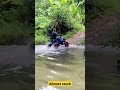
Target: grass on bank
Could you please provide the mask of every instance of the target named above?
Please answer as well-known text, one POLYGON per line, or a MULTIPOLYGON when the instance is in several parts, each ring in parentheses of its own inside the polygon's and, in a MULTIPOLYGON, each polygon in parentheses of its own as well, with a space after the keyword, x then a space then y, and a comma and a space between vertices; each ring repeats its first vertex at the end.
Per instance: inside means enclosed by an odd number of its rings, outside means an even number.
POLYGON ((0 45, 12 45, 13 43, 18 45, 26 43, 25 42, 27 38, 28 40, 28 37, 30 37, 32 30, 31 26, 27 25, 27 23, 19 23, 17 22, 11 23, 3 22, 5 23, 1 23, 0 30, 1 28, 0 33, 0 45))
POLYGON ((78 45, 83 45, 81 46, 85 45, 85 39, 81 39, 77 44, 78 45))
MULTIPOLYGON (((36 45, 45 44, 48 42, 49 38, 49 36, 47 36, 46 32, 44 35, 43 31, 38 30, 38 31, 35 32, 35 43, 36 45)), ((61 36, 64 37, 66 40, 72 37, 79 32, 84 32, 84 28, 86 28, 82 25, 81 24, 81 29, 79 30, 73 30, 68 32, 64 35, 61 36)), ((77 43, 83 44, 84 44, 84 40, 77 43)), ((78 45, 79 45, 80 44, 78 44, 78 45)))
POLYGON ((36 45, 45 44, 47 43, 49 38, 48 38, 47 34, 44 34, 42 30, 38 30, 36 31, 35 32, 35 43, 36 45))

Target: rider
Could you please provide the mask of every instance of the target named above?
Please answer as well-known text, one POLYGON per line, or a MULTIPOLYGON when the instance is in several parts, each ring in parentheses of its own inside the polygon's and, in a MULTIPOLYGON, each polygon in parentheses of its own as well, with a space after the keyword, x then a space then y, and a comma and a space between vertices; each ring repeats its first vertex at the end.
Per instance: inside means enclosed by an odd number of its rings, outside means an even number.
POLYGON ((53 44, 57 38, 58 34, 56 31, 56 29, 53 29, 53 30, 50 36, 50 40, 53 44))
POLYGON ((63 44, 65 41, 65 39, 61 37, 56 37, 58 36, 58 32, 57 34, 55 27, 52 32, 50 32, 52 33, 48 35, 50 35, 50 40, 51 44, 55 43, 56 42, 62 45, 63 45, 63 44))

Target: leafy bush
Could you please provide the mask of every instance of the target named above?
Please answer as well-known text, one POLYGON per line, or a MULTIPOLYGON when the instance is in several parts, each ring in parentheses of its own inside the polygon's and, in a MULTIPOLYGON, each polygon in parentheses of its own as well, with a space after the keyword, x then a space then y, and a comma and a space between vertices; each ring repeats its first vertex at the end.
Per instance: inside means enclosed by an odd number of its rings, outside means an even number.
POLYGON ((18 1, 12 0, 4 0, 0 1, 0 45, 5 45, 20 44, 24 44, 27 39, 27 38, 31 38, 31 34, 34 33, 34 28, 32 27, 34 24, 34 15, 33 11, 34 13, 34 8, 31 6, 34 6, 32 2, 34 2, 34 0, 16 0, 18 1))
POLYGON ((0 36, 0 44, 3 45, 10 45, 14 43, 15 44, 22 44, 26 42, 24 42, 29 36, 30 38, 30 36, 32 32, 32 28, 26 24, 20 23, 16 23, 18 22, 14 23, 4 23, 2 27, 1 25, 0 36))
POLYGON ((36 32, 35 30, 36 34, 38 33, 42 33, 39 35, 39 34, 35 37, 36 39, 37 44, 39 42, 47 41, 45 37, 47 34, 48 30, 50 30, 56 25, 56 27, 55 27, 57 30, 60 29, 60 33, 66 37, 67 38, 71 37, 73 34, 79 31, 80 33, 80 31, 84 31, 85 12, 85 4, 84 0, 74 0, 76 1, 72 0, 36 0, 35 20, 36 23, 35 24, 36 32), (41 37, 41 39, 37 39, 39 38, 41 37), (41 41, 38 40, 43 40, 41 41), (57 25, 55 24, 57 23, 57 25), (44 36, 44 40, 43 38, 44 36), (69 34, 71 35, 68 35, 69 34))
POLYGON ((45 43, 49 40, 48 39, 47 35, 44 35, 42 31, 38 30, 35 32, 35 44, 47 44, 45 43))

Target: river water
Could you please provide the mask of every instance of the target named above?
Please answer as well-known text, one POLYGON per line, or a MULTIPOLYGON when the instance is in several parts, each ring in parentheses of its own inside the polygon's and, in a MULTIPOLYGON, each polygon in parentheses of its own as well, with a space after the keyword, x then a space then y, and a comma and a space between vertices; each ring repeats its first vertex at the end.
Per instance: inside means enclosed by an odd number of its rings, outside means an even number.
POLYGON ((9 46, 0 46, 0 90, 34 90, 34 77, 35 79, 34 74, 35 74, 34 71, 35 71, 34 64, 35 60, 34 62, 34 52, 29 46, 23 45, 13 45, 9 46))
POLYGON ((86 52, 85 57, 86 63, 85 67, 86 69, 85 73, 86 71, 86 89, 91 90, 120 90, 120 73, 117 69, 117 60, 120 60, 120 48, 116 47, 113 47, 115 48, 109 46, 109 47, 96 46, 90 45, 88 46, 86 46, 86 50, 85 50, 86 52))
POLYGON ((52 48, 54 47, 48 48, 44 45, 37 45, 35 49, 36 56, 35 57, 35 74, 36 72, 35 79, 35 90, 85 90, 85 64, 84 51, 84 47, 82 46, 70 46, 69 48, 61 47, 57 48, 59 49, 52 48), (59 80, 57 81, 66 80, 71 80, 72 82, 72 86, 64 87, 58 87, 60 86, 54 87, 48 87, 47 85, 49 80, 59 80), (50 88, 52 89, 49 89, 50 88))
MULTIPOLYGON (((38 90, 85 90, 85 66, 84 47, 82 46, 71 46, 68 48, 61 47, 57 49, 53 48, 47 48, 47 46, 43 45, 37 45, 35 49, 35 61, 34 58, 34 51, 28 46, 18 46, 15 45, 11 46, 1 46, 0 49, 0 89, 3 90, 30 90, 34 90, 34 84, 35 84, 35 89, 38 90), (72 87, 48 87, 47 84, 49 80, 71 80, 73 83, 72 87), (35 63, 35 71, 34 68, 34 61, 35 63), (34 83, 34 79, 35 79, 35 83, 34 83)), ((106 47, 106 48, 94 46, 87 46, 85 56, 86 54, 86 78, 87 82, 86 83, 87 87, 91 88, 91 90, 107 90, 105 89, 114 90, 119 90, 120 86, 120 72, 117 72, 116 67, 116 63, 117 59, 120 59, 120 48, 118 48, 106 47)))

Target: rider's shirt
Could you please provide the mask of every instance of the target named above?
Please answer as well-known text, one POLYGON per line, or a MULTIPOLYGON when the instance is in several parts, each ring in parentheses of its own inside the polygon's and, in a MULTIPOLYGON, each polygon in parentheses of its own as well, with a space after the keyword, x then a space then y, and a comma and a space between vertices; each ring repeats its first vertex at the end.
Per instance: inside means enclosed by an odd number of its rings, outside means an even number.
POLYGON ((58 34, 56 33, 58 32, 52 32, 51 39, 56 39, 58 34))

